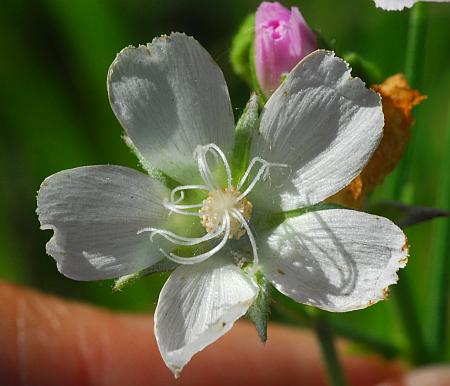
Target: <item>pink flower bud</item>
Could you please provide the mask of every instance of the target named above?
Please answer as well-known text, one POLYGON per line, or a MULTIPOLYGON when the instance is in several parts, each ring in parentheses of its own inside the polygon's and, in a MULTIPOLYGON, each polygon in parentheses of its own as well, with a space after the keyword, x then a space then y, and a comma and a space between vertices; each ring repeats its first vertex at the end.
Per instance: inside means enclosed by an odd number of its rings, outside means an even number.
POLYGON ((264 2, 257 8, 255 23, 255 62, 257 78, 262 89, 265 93, 271 93, 278 87, 282 74, 287 73, 304 57, 318 48, 314 34, 306 23, 297 7, 292 7, 290 11, 286 8, 277 2, 264 2))

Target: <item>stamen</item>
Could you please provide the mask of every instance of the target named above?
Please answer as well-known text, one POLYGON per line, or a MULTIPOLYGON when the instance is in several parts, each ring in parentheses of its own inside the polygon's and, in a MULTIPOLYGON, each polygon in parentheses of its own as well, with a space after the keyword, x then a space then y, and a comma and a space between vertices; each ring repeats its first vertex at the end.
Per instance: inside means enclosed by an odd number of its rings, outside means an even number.
POLYGON ((259 157, 254 157, 249 164, 246 171, 238 184, 236 188, 238 190, 242 187, 249 175, 253 167, 257 162, 261 162, 263 165, 267 163, 268 162, 259 157))
POLYGON ((183 205, 168 203, 168 204, 171 208, 180 209, 187 209, 198 208, 202 207, 202 204, 195 204, 187 205, 183 205))
POLYGON ((199 238, 195 238, 185 237, 181 236, 169 231, 152 227, 144 228, 138 231, 137 234, 141 234, 147 232, 151 232, 150 238, 152 242, 155 235, 160 235, 169 241, 175 244, 179 245, 190 246, 198 244, 215 238, 224 232, 226 226, 224 222, 221 227, 214 231, 206 234, 199 238))
POLYGON ((235 209, 232 209, 232 214, 242 225, 245 229, 249 238, 250 243, 251 243, 253 255, 253 264, 250 272, 251 274, 255 273, 256 270, 259 263, 259 258, 258 256, 256 242, 250 227, 245 219, 239 211, 235 209))
POLYGON ((211 149, 213 149, 218 153, 222 160, 226 171, 227 177, 228 190, 230 191, 232 187, 232 180, 231 169, 229 164, 224 153, 222 151, 218 146, 214 144, 209 144, 211 145, 207 145, 211 148, 207 150, 211 151, 211 149))
POLYGON ((191 257, 184 257, 171 253, 167 253, 164 249, 160 248, 161 253, 170 260, 179 264, 189 265, 203 262, 221 250, 229 239, 238 239, 247 233, 252 248, 253 258, 253 263, 249 270, 251 274, 255 272, 259 264, 259 260, 256 242, 248 221, 251 216, 253 206, 246 197, 260 180, 268 178, 270 167, 288 167, 288 165, 279 163, 270 163, 259 157, 253 157, 236 188, 232 186, 232 178, 230 166, 223 151, 215 143, 196 147, 194 153, 200 174, 205 184, 201 185, 189 185, 179 186, 171 190, 170 199, 163 202, 164 207, 170 211, 182 215, 201 217, 201 223, 205 228, 207 233, 201 237, 184 237, 167 230, 149 227, 141 229, 136 233, 150 232, 151 241, 157 235, 161 236, 170 243, 181 246, 193 246, 221 237, 220 242, 207 252, 191 257), (209 191, 207 198, 198 204, 180 204, 185 198, 185 191, 197 189, 209 191), (227 176, 227 188, 222 188, 217 181, 208 162, 213 155, 214 168, 222 160, 227 176), (255 175, 244 191, 240 193, 241 188, 247 183, 254 168, 257 163, 261 164, 255 175))
POLYGON ((217 190, 219 186, 207 164, 206 155, 208 149, 207 148, 208 145, 205 146, 197 146, 194 152, 194 155, 197 159, 198 166, 200 174, 204 181, 208 186, 210 188, 209 191, 217 190))
POLYGON ((227 176, 227 181, 228 191, 230 191, 232 187, 232 180, 231 169, 225 155, 221 149, 217 145, 213 144, 206 145, 197 147, 194 154, 196 155, 200 173, 207 184, 212 185, 210 180, 213 180, 215 184, 215 188, 218 190, 219 186, 212 173, 207 163, 206 154, 209 152, 215 156, 217 155, 213 153, 213 149, 219 156, 221 158, 225 168, 227 176))
POLYGON ((207 185, 209 189, 210 192, 219 188, 219 186, 217 182, 208 167, 206 163, 206 160, 204 156, 202 156, 198 158, 198 165, 200 174, 202 178, 207 185))
POLYGON ((163 206, 169 210, 169 211, 183 215, 188 215, 192 216, 201 217, 201 215, 197 212, 186 211, 184 210, 179 209, 180 205, 176 205, 170 202, 166 201, 164 201, 163 204, 163 206))
POLYGON ((259 157, 254 157, 251 161, 247 169, 237 187, 238 191, 242 187, 249 175, 254 165, 258 162, 262 163, 262 165, 255 177, 251 182, 244 192, 238 197, 237 196, 237 201, 241 200, 251 192, 256 184, 261 178, 263 179, 267 178, 270 167, 288 167, 288 164, 274 163, 270 163, 259 157))
POLYGON ((207 186, 203 185, 185 185, 183 186, 179 186, 173 189, 172 190, 170 194, 170 200, 171 202, 176 204, 180 202, 184 199, 184 190, 191 190, 195 189, 204 190, 209 190, 207 186), (175 199, 175 194, 177 193, 180 192, 180 197, 177 199, 175 199))
POLYGON ((218 252, 224 247, 228 239, 230 232, 230 218, 228 214, 229 213, 225 213, 223 220, 223 224, 225 224, 225 230, 224 235, 220 243, 213 248, 209 251, 205 253, 192 257, 184 257, 176 255, 172 253, 168 253, 161 248, 160 249, 161 253, 163 253, 165 257, 179 264, 188 265, 199 263, 204 261, 218 252))
POLYGON ((247 194, 251 192, 256 184, 261 178, 262 174, 266 171, 267 165, 263 165, 260 169, 255 177, 246 189, 237 199, 238 201, 245 197, 247 194))

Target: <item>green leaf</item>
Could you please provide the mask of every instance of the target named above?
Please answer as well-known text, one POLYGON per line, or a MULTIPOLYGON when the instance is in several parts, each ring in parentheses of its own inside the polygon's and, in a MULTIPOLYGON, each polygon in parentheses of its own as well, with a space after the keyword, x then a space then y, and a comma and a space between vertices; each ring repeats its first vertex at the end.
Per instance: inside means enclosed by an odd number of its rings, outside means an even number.
POLYGON ((256 279, 259 290, 258 296, 248 311, 248 316, 255 326, 258 334, 262 342, 265 343, 267 340, 267 327, 268 319, 270 312, 270 291, 271 287, 269 283, 261 272, 256 273, 256 279))
POLYGON ((393 201, 391 202, 380 202, 371 205, 367 210, 370 213, 387 217, 400 227, 403 228, 409 227, 438 217, 446 217, 449 213, 444 210, 426 207, 416 206, 393 201))

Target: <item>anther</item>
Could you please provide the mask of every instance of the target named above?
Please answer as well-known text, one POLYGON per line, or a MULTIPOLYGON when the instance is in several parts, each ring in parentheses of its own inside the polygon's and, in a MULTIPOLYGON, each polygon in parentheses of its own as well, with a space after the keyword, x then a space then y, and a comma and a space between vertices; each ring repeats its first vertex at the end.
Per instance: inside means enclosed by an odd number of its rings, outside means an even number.
MULTIPOLYGON (((201 223, 209 234, 221 227, 223 219, 224 213, 229 213, 232 211, 238 211, 247 222, 250 218, 252 213, 253 204, 245 198, 239 199, 241 193, 232 186, 230 190, 222 189, 214 191, 209 193, 207 198, 203 201, 203 205, 199 212, 201 216, 201 223)), ((229 239, 240 239, 246 232, 246 230, 238 219, 233 216, 230 220, 230 230, 229 239)))

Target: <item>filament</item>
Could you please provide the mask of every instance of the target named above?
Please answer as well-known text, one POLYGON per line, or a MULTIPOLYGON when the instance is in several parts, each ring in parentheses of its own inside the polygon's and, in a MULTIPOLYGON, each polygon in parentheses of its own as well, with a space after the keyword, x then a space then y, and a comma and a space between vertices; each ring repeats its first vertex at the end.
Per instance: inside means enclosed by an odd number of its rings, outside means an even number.
MULTIPOLYGON (((167 201, 164 201, 163 203, 164 207, 168 209, 169 211, 177 213, 177 214, 195 216, 199 217, 203 216, 201 214, 197 212, 193 212, 180 209, 181 205, 176 205, 167 201)), ((191 205, 186 205, 185 208, 190 206, 191 205)), ((198 206, 194 206, 194 208, 196 207, 198 206)))
POLYGON ((183 186, 179 186, 173 189, 172 190, 170 194, 170 200, 171 202, 176 204, 180 202, 184 199, 184 190, 191 190, 196 189, 205 190, 209 190, 207 186, 203 185, 185 185, 183 186), (177 199, 175 199, 175 194, 180 191, 180 197, 177 199))
POLYGON ((254 165, 258 162, 262 163, 261 167, 258 171, 255 177, 246 189, 242 194, 238 196, 236 200, 239 201, 251 192, 256 184, 261 178, 265 179, 267 177, 270 167, 288 167, 288 165, 279 163, 270 163, 259 157, 254 157, 251 161, 248 167, 241 180, 237 186, 237 191, 241 188, 249 176, 252 169, 254 165))
POLYGON ((160 249, 161 253, 163 253, 165 257, 179 264, 186 265, 190 265, 203 262, 221 250, 225 245, 229 237, 230 233, 230 221, 229 214, 225 213, 222 223, 225 224, 225 228, 224 235, 222 239, 219 244, 218 244, 213 248, 207 252, 193 257, 184 257, 176 255, 172 253, 168 253, 161 248, 160 249))
POLYGON ((139 230, 136 234, 141 234, 147 232, 151 232, 150 238, 153 242, 153 237, 156 235, 160 235, 169 241, 173 243, 178 245, 189 246, 195 245, 215 238, 225 231, 226 225, 224 221, 220 228, 212 232, 208 233, 203 236, 199 238, 193 238, 180 236, 172 232, 166 230, 155 228, 150 227, 139 230))
POLYGON ((204 149, 207 146, 197 146, 193 155, 196 156, 199 170, 201 176, 209 188, 209 192, 219 188, 219 186, 207 164, 206 157, 206 153, 204 149))
POLYGON ((236 188, 238 190, 242 187, 249 175, 253 167, 256 163, 257 162, 261 162, 263 165, 267 163, 268 162, 259 157, 254 157, 249 164, 246 171, 238 184, 236 188))
MULTIPOLYGON (((234 238, 238 239, 246 233, 252 248, 253 263, 248 272, 255 273, 259 263, 259 257, 255 238, 248 222, 251 216, 252 204, 245 198, 254 188, 259 181, 267 178, 271 167, 288 167, 288 165, 279 163, 271 163, 259 157, 253 157, 235 189, 232 185, 232 177, 230 165, 223 151, 216 144, 198 145, 194 152, 200 174, 204 182, 204 185, 185 185, 176 187, 170 191, 170 200, 163 200, 163 206, 170 211, 182 215, 193 216, 202 218, 201 223, 206 229, 206 234, 200 237, 183 237, 168 230, 149 227, 141 229, 136 234, 150 232, 150 238, 152 242, 155 236, 161 236, 170 243, 181 246, 192 246, 216 239, 221 239, 218 243, 206 252, 190 257, 180 256, 160 248, 160 252, 168 259, 176 263, 184 265, 190 265, 203 262, 221 250, 226 244, 229 239, 234 238), (187 190, 208 190, 208 196, 202 203, 194 204, 181 204, 185 198, 187 190), (221 188, 212 171, 220 164, 220 159, 224 166, 227 178, 227 188, 221 188), (255 172, 255 166, 258 162, 261 166, 255 172), (240 193, 244 185, 248 186, 240 193), (252 172, 254 176, 249 183, 252 172)), ((207 247, 211 247, 214 243, 209 243, 207 247)))
POLYGON ((206 145, 197 147, 195 153, 197 155, 197 159, 200 173, 205 182, 209 185, 212 185, 211 181, 213 181, 217 190, 219 186, 207 164, 206 155, 208 152, 212 154, 217 157, 217 155, 221 158, 224 165, 227 176, 227 187, 229 192, 232 187, 232 180, 231 169, 225 155, 221 149, 217 145, 213 144, 206 145))
POLYGON ((232 209, 232 214, 241 224, 245 229, 247 233, 250 243, 252 247, 253 257, 253 264, 251 272, 254 273, 259 263, 259 259, 257 250, 256 241, 250 228, 250 227, 245 219, 239 211, 235 209, 232 209))

